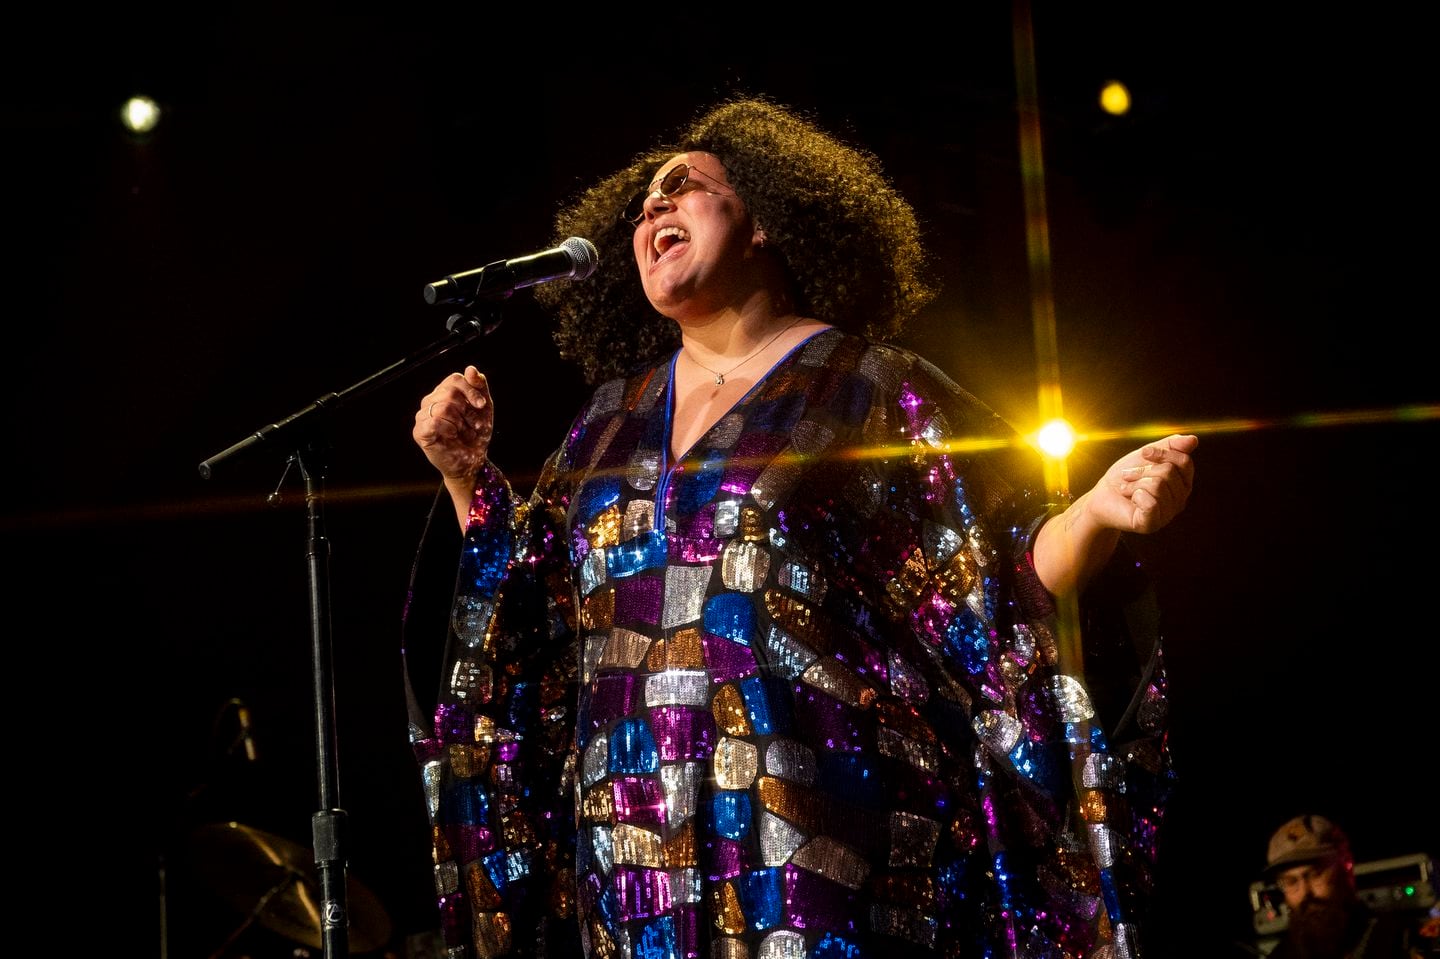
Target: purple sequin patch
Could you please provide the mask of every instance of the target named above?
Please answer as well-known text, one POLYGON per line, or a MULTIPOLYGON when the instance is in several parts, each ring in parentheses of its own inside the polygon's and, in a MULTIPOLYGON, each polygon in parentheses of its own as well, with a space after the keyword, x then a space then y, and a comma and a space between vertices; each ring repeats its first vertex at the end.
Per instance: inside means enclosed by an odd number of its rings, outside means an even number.
POLYGON ((739 875, 742 870, 744 861, 743 846, 739 841, 722 838, 716 838, 705 843, 709 854, 707 877, 712 881, 718 881, 739 875))
POLYGON ((619 579, 615 583, 615 621, 617 625, 640 623, 653 625, 658 622, 662 602, 663 584, 659 579, 648 576, 619 579))
POLYGON ((835 931, 856 929, 855 916, 863 910, 857 909, 855 892, 843 886, 788 864, 785 868, 785 891, 787 922, 797 928, 816 928, 835 931))
POLYGON ((706 759, 712 755, 715 736, 714 717, 709 709, 684 706, 657 707, 651 714, 651 725, 660 753, 661 760, 668 762, 692 759, 706 759))
POLYGON ((652 777, 625 776, 615 779, 612 784, 616 821, 640 825, 658 826, 664 821, 665 805, 663 791, 659 781, 652 777))
POLYGON ((619 917, 623 920, 650 917, 668 912, 671 906, 671 896, 668 873, 661 870, 622 867, 616 869, 612 882, 616 892, 619 917))
POLYGON ((636 677, 633 673, 609 673, 596 678, 593 683, 588 712, 589 723, 592 729, 600 729, 611 722, 629 714, 634 704, 636 677))
POLYGON ((747 646, 707 633, 702 638, 706 666, 710 670, 712 680, 716 685, 755 674, 758 668, 753 651, 747 646))
POLYGON ((844 703, 814 689, 807 684, 795 686, 795 714, 797 729, 801 731, 803 741, 823 744, 827 749, 860 753, 864 747, 864 739, 860 726, 855 720, 853 710, 844 703))

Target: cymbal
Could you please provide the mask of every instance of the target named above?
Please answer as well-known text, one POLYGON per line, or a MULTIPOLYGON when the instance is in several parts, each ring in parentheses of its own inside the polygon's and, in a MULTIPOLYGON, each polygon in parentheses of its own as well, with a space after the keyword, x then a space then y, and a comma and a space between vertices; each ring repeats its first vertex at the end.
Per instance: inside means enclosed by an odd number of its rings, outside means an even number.
MULTIPOLYGON (((284 937, 314 949, 322 949, 323 911, 318 868, 310 849, 282 837, 235 822, 201 825, 191 836, 193 859, 199 876, 229 904, 260 925, 284 937)), ((390 918, 376 896, 354 877, 346 875, 346 903, 349 911, 348 940, 351 951, 363 953, 379 949, 388 942, 392 928, 390 918)))

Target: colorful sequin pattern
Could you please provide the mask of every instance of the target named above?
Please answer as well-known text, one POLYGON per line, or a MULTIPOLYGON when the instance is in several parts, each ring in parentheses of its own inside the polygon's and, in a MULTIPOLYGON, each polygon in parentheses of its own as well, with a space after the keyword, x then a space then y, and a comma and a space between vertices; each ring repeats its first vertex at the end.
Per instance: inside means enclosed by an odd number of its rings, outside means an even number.
POLYGON ((914 353, 829 330, 799 346, 677 463, 668 457, 671 366, 599 388, 527 502, 517 501, 497 473, 485 473, 471 512, 440 705, 432 728, 411 729, 429 797, 442 928, 452 957, 540 954, 555 923, 569 923, 595 959, 871 959, 908 953, 938 956, 1132 957, 1170 770, 1163 739, 1165 679, 1157 661, 1122 663, 1132 737, 1112 748, 1085 678, 1059 672, 1051 601, 1032 573, 1025 550, 1047 507, 1009 484, 1034 468, 1007 426, 914 353))

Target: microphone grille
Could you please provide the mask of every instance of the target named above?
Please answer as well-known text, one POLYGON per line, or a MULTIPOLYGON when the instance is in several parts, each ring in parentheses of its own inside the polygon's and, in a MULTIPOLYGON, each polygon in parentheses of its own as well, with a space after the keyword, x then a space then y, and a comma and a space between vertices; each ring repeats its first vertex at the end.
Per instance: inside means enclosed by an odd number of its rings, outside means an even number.
POLYGON ((584 279, 593 274, 598 267, 599 259, 598 251, 592 242, 587 239, 579 237, 570 237, 560 245, 569 253, 572 264, 571 279, 584 279))

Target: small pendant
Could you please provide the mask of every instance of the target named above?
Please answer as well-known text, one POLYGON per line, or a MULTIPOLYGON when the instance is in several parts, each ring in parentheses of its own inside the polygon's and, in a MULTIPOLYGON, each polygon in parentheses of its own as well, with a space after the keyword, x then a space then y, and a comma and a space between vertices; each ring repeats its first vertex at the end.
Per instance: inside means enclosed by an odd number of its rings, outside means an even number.
POLYGON ((720 386, 724 384, 725 380, 723 374, 716 374, 715 385, 720 386))

